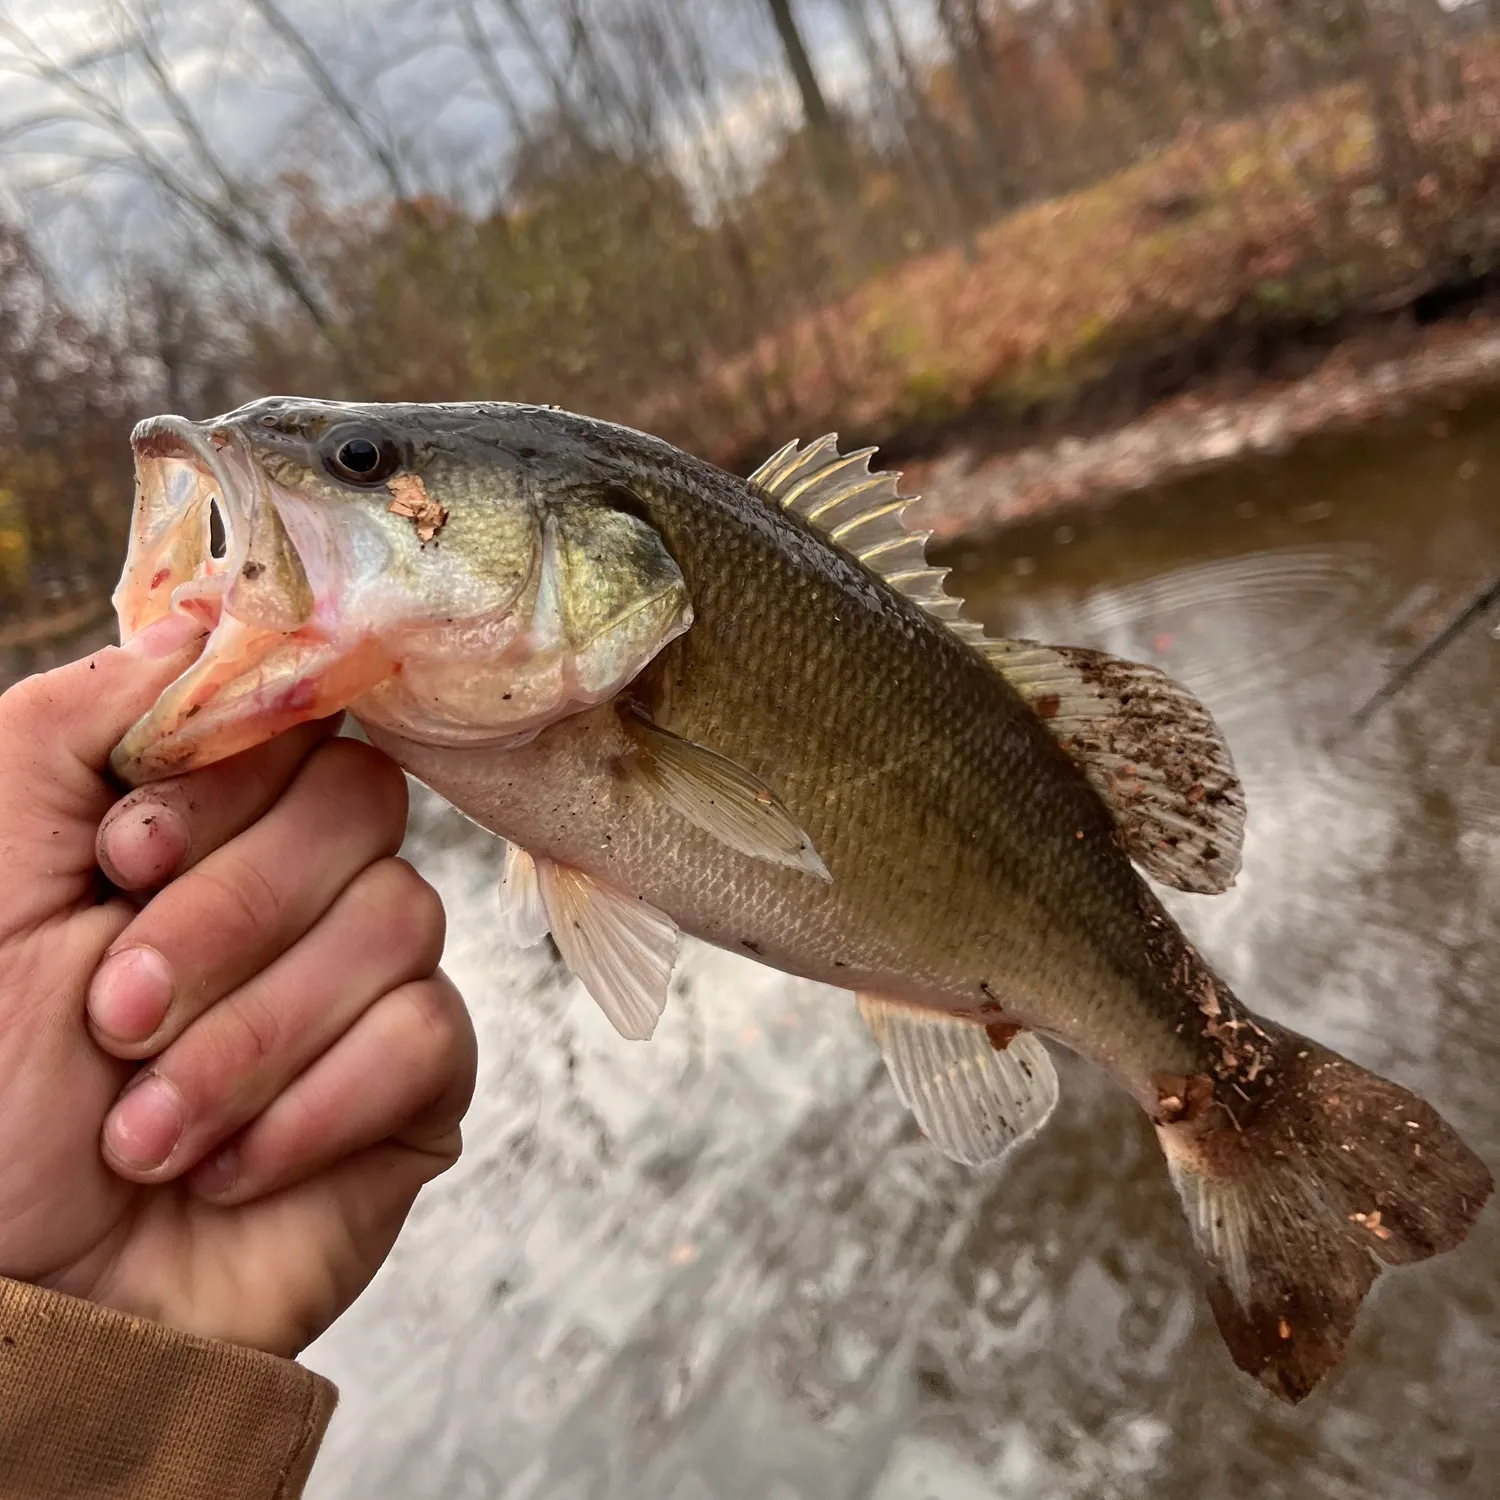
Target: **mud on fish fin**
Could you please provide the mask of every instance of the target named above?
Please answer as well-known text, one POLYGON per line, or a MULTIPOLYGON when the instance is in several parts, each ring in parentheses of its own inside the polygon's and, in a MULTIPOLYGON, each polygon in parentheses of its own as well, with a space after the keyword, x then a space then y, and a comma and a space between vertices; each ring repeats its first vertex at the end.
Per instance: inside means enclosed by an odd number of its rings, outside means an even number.
POLYGON ((573 868, 542 857, 534 861, 540 896, 554 940, 568 969, 580 980, 622 1037, 631 1040, 649 1040, 664 1007, 678 948, 678 930, 671 920, 645 903, 598 881, 573 868))
POLYGON ((549 930, 549 919, 542 895, 536 862, 526 850, 507 840, 499 885, 499 895, 501 911, 499 937, 509 946, 525 949, 540 943, 549 930))
POLYGON ((1295 1034, 1261 1021, 1258 1027, 1272 1046, 1271 1083, 1259 1108, 1250 1111, 1232 1094, 1239 1122, 1214 1101, 1212 1079, 1178 1080, 1167 1090, 1165 1118, 1156 1128, 1196 1243, 1209 1268, 1209 1301, 1235 1362, 1283 1400, 1298 1402, 1343 1358, 1360 1303, 1383 1266, 1416 1262, 1459 1245, 1493 1188, 1489 1170, 1433 1109, 1408 1091, 1295 1034))
POLYGON ((860 1012, 881 1050, 897 1095, 910 1110, 924 1135, 946 1156, 967 1166, 993 1164, 1040 1128, 1054 1109, 1058 1094, 1057 1075, 1043 1043, 1029 1032, 999 1027, 866 994, 856 996, 860 1012))
POLYGON ((688 821, 744 855, 807 872, 828 883, 832 878, 809 838, 766 784, 743 767, 716 752, 670 733, 632 710, 623 716, 624 725, 636 744, 637 752, 627 763, 626 772, 688 821))
POLYGON ((1150 875, 1178 889, 1210 895, 1229 889, 1240 867, 1245 817, 1244 793, 1222 734, 1203 703, 1156 668, 1081 648, 1044 646, 1029 640, 984 640, 979 649, 1035 711, 1112 811, 1124 848, 1150 875))

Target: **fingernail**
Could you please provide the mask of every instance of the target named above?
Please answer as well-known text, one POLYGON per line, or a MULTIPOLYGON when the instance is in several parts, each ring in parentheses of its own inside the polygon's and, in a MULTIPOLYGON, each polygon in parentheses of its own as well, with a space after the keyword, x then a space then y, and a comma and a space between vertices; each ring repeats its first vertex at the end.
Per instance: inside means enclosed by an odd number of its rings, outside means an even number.
POLYGON ((206 633, 201 622, 189 616, 171 613, 147 626, 123 644, 123 649, 135 655, 151 658, 159 658, 171 655, 206 633))
POLYGON ((111 1154, 123 1164, 138 1170, 157 1168, 167 1160, 182 1134, 185 1122, 183 1101, 175 1086, 163 1076, 151 1072, 140 1082, 129 1087, 107 1118, 104 1127, 104 1140, 111 1154))
POLYGON ((125 1042, 140 1042, 151 1036, 163 1022, 172 997, 173 975, 167 960, 156 950, 146 947, 129 947, 107 956, 90 983, 87 1002, 89 1017, 100 1034, 125 1042))
POLYGON ((160 802, 143 801, 125 809, 106 826, 101 837, 101 855, 110 876, 126 889, 136 889, 163 883, 176 872, 187 850, 189 837, 184 819, 175 809, 160 802))
POLYGON ((235 1146, 226 1146, 195 1170, 191 1175, 190 1183, 194 1191, 204 1196, 218 1196, 230 1190, 237 1180, 239 1167, 239 1152, 235 1146))

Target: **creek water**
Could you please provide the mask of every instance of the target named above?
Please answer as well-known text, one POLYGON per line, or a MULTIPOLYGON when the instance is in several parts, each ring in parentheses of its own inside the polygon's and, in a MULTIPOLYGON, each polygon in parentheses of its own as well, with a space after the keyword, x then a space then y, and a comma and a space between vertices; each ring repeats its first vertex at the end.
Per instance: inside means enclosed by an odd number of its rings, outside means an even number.
MULTIPOLYGON (((1345 1369, 1297 1410, 1282 1408, 1231 1367, 1206 1310, 1184 1224, 1147 1122, 1105 1078, 1062 1056, 1063 1101, 1046 1131, 997 1171, 952 1166, 917 1136, 846 996, 690 943, 654 1042, 626 1044, 544 949, 511 954, 493 939, 498 846, 432 798, 417 798, 407 852, 449 902, 448 967, 474 1008, 483 1055, 464 1161, 428 1191, 371 1291, 306 1357, 340 1384, 343 1397, 310 1490, 317 1497, 459 1500, 1055 1500, 1237 1500, 1241 1497, 1401 1500, 1500 1494, 1500 1212, 1492 1207, 1461 1251, 1383 1280, 1367 1304, 1345 1369)), ((1476 628, 1356 736, 1348 716, 1399 659, 1500 568, 1500 408, 1477 405, 1133 499, 1085 519, 1042 521, 951 557, 954 589, 991 628, 1156 661, 1199 692, 1222 721, 1244 777, 1250 812, 1244 872, 1231 894, 1170 901, 1190 933, 1247 1002, 1426 1095, 1497 1168, 1500 1160, 1500 643, 1476 628)))

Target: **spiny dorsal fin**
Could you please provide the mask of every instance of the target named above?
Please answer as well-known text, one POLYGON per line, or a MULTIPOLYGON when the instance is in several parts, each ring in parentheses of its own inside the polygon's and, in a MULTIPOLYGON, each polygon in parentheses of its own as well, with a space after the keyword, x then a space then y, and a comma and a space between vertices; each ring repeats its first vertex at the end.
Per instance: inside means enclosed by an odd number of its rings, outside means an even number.
POLYGON ((1224 739, 1202 703, 1156 669, 1088 650, 1043 646, 1030 641, 989 640, 980 625, 961 616, 962 601, 943 589, 947 569, 929 566, 924 551, 930 533, 906 531, 901 514, 912 501, 897 494, 898 474, 868 470, 872 447, 841 455, 831 433, 803 447, 792 441, 767 460, 750 478, 766 495, 813 526, 979 651, 1017 689, 1081 768, 1113 814, 1126 850, 1150 875, 1181 890, 1210 894, 1228 889, 1239 870, 1245 811, 1243 793, 1224 739))
POLYGON ((1125 848, 1147 873, 1177 889, 1212 895, 1230 888, 1240 867, 1245 817, 1244 793, 1222 733, 1201 701, 1156 668, 1082 648, 1052 647, 1025 640, 984 640, 979 649, 1023 697, 1078 764, 1113 813, 1125 848))
POLYGON ((828 434, 801 448, 795 441, 783 447, 749 477, 772 500, 812 525, 897 590, 926 610, 970 645, 983 640, 982 626, 961 617, 962 601, 944 591, 943 581, 950 570, 929 565, 924 548, 931 533, 906 530, 902 513, 916 499, 898 494, 899 473, 869 470, 873 446, 840 455, 835 434, 828 434))

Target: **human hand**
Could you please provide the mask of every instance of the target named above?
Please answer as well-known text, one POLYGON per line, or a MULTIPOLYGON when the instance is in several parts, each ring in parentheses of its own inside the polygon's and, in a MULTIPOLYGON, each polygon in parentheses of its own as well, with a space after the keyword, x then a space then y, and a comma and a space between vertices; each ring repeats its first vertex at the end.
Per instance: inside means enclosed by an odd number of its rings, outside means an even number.
POLYGON ((456 1161, 476 1064, 473 1030, 457 992, 438 969, 445 927, 437 895, 395 854, 404 833, 407 794, 400 770, 369 746, 333 737, 335 722, 303 726, 240 757, 117 798, 104 770, 111 747, 197 651, 174 616, 132 642, 18 684, 0 703, 0 1272, 202 1335, 291 1357, 321 1332, 357 1297, 386 1256, 421 1186, 456 1161), (156 892, 141 906, 119 892, 156 892))

